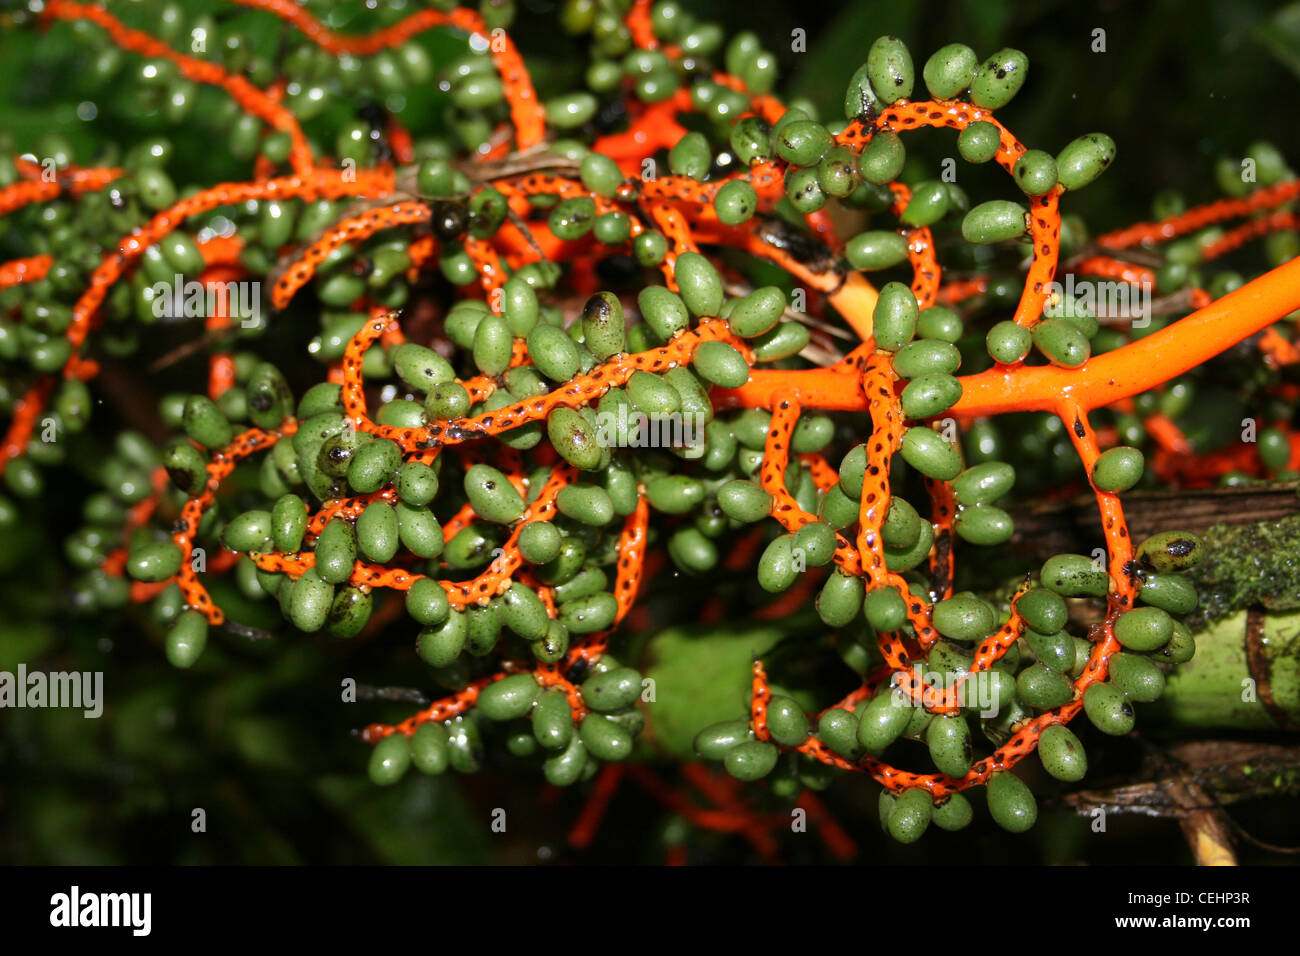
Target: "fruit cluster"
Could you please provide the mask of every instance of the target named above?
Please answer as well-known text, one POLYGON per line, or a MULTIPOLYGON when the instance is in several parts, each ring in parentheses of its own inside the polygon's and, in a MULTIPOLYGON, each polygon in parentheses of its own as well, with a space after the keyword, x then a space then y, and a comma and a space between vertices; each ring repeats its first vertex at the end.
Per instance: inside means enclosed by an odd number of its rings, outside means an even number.
POLYGON ((727 37, 676 2, 568 3, 560 19, 570 33, 592 35, 584 90, 542 100, 507 31, 510 4, 381 11, 373 33, 343 35, 325 26, 332 3, 236 0, 256 18, 248 23, 144 3, 157 35, 129 26, 106 5, 47 0, 29 15, 35 27, 76 30, 89 46, 100 82, 126 74, 133 102, 178 124, 200 114, 230 158, 253 164, 249 180, 177 187, 170 142, 156 138, 79 165, 56 138, 0 162, 0 206, 27 252, 0 266, 0 356, 9 426, 0 460, 11 495, 41 495, 43 466, 60 464, 88 431, 100 363, 149 352, 150 328, 201 317, 209 376, 203 392, 165 396, 159 414, 177 437, 160 447, 127 430, 92 468, 103 489, 84 500, 84 527, 68 541, 79 607, 104 611, 151 600, 173 665, 195 665, 216 626, 246 634, 208 594, 205 577, 230 571, 245 598, 274 602, 295 629, 349 639, 371 625, 404 635, 449 694, 400 723, 367 726, 375 782, 480 766, 485 732, 563 786, 631 756, 646 719, 643 676, 607 649, 645 580, 653 543, 687 576, 746 572, 792 607, 813 603, 859 685, 844 698, 807 703, 754 665, 750 713, 700 731, 698 755, 788 797, 825 786, 830 770, 866 772, 883 785, 882 822, 899 841, 970 822, 966 790, 985 786, 993 820, 1016 832, 1034 823, 1035 799, 1011 768, 1036 750, 1050 775, 1075 782, 1086 772, 1085 750, 1069 725, 1081 710, 1103 734, 1125 734, 1195 643, 1180 618, 1198 604, 1188 577, 1201 544, 1178 530, 1130 541, 1120 495, 1141 483, 1293 468, 1298 450, 1285 427, 1267 429, 1258 449, 1197 459, 1175 421, 1192 404, 1196 368, 1264 328, 1256 393, 1290 419, 1276 371, 1300 357, 1277 321, 1300 304, 1292 263, 1253 281, 1204 269, 1251 238, 1269 235, 1275 265, 1294 257, 1297 184, 1274 149, 1251 147, 1261 187, 1190 211, 1161 196, 1161 221, 1094 238, 1059 208, 1110 166, 1116 146, 1104 133, 1082 134, 1055 153, 1027 148, 995 117, 1027 80, 1024 54, 946 45, 917 69, 900 39, 878 38, 847 88, 843 121, 774 97, 775 59, 750 32, 727 37), (1007 495, 1067 481, 1096 492, 1105 553, 1055 555, 1007 595, 958 590, 957 554, 990 554, 1014 535, 1007 495), (952 130, 961 161, 1001 166, 1022 198, 972 203, 960 185, 909 158, 903 137, 923 127, 952 130), (307 353, 326 371, 296 398, 268 333, 306 318, 307 353), (403 95, 434 83, 448 100, 437 131, 417 138, 397 118, 403 95), (1108 313, 1086 301, 1096 279, 1158 294, 1159 316, 1108 313), (886 762, 891 744, 905 738, 925 743, 934 767, 913 773, 886 762), (277 60, 254 42, 275 16, 293 27, 277 60), (240 313, 241 290, 266 282, 272 318, 240 313), (441 61, 418 40, 435 30, 468 44, 441 61), (1104 602, 1103 618, 1080 634, 1071 610, 1104 602), (323 122, 345 102, 368 104, 341 126, 323 122))

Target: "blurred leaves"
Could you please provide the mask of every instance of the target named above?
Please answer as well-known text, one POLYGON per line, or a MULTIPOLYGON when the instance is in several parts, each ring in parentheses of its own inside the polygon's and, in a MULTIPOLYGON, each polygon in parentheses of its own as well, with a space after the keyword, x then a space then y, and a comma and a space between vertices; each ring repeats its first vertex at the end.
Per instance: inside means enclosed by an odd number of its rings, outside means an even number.
POLYGON ((1254 32, 1260 43, 1280 62, 1300 79, 1300 3, 1293 3, 1277 11, 1267 22, 1256 27, 1254 32))
POLYGON ((699 628, 672 628, 654 635, 648 643, 649 667, 645 675, 655 681, 656 699, 649 711, 650 731, 657 748, 679 759, 694 759, 692 742, 698 731, 712 723, 745 716, 753 659, 765 654, 786 636, 785 628, 773 624, 738 628, 733 626, 706 630, 699 628))

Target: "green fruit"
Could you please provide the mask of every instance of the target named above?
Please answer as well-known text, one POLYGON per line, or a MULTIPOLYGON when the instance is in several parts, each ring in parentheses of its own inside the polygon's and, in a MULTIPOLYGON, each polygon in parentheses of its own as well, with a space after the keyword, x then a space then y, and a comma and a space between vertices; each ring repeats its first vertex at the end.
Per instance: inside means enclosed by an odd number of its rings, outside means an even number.
POLYGON ((1020 204, 1004 200, 992 200, 973 207, 964 217, 962 223, 962 234, 966 241, 975 244, 990 244, 1018 238, 1026 232, 1026 211, 1020 204))
POLYGON ((957 595, 936 603, 933 608, 933 625, 939 633, 954 640, 965 642, 977 641, 989 635, 997 626, 997 617, 991 605, 976 597, 968 595, 957 595))
POLYGON ((932 821, 934 825, 946 831, 957 831, 969 825, 973 817, 973 812, 969 801, 960 793, 952 793, 941 803, 935 805, 932 812, 932 821))
POLYGON ((208 449, 216 449, 228 444, 235 435, 229 421, 213 401, 201 395, 192 395, 186 401, 184 410, 183 425, 186 433, 192 440, 208 449))
POLYGON ((718 190, 713 203, 718 219, 723 224, 729 226, 738 226, 751 218, 758 209, 758 197, 752 185, 742 180, 733 180, 725 184, 718 190))
POLYGON ((828 577, 816 601, 816 609, 823 622, 832 627, 842 627, 848 624, 855 618, 862 607, 864 586, 861 578, 848 576, 835 569, 828 577))
POLYGON ((354 491, 360 494, 372 494, 392 481, 397 470, 402 465, 402 451, 396 444, 386 439, 378 438, 363 445, 357 450, 348 466, 347 478, 354 491))
POLYGON ((703 255, 693 252, 685 252, 677 257, 675 275, 679 288, 678 293, 692 315, 699 317, 716 317, 722 308, 724 296, 722 278, 712 263, 703 255))
POLYGON ((1110 165, 1116 154, 1116 146, 1112 138, 1103 133, 1091 133, 1073 140, 1055 158, 1061 185, 1068 190, 1080 189, 1092 182, 1110 165))
POLYGON ((933 803, 928 791, 922 788, 914 788, 905 791, 897 797, 889 811, 886 827, 889 833, 893 838, 904 844, 914 843, 921 838, 932 819, 933 803))
POLYGON ((1017 676, 1016 685, 1018 695, 1028 706, 1041 709, 1053 708, 1069 702, 1073 697, 1073 688, 1064 675, 1052 670, 1041 663, 1037 663, 1025 669, 1017 676))
POLYGON ((774 362, 799 353, 809 344, 811 337, 808 327, 797 321, 783 321, 767 333, 748 342, 757 362, 774 362))
POLYGON ((578 734, 572 734, 567 745, 558 753, 548 758, 543 764, 543 773, 548 783, 558 787, 565 787, 577 782, 587 765, 587 750, 578 734))
POLYGON ((816 212, 825 207, 828 197, 821 185, 818 175, 818 168, 806 169, 791 166, 787 171, 785 179, 786 197, 798 213, 806 215, 816 212))
POLYGON ((563 603, 558 607, 558 620, 567 627, 570 632, 576 634, 588 634, 603 630, 612 625, 618 610, 617 601, 613 595, 606 592, 601 593, 563 603))
POLYGON ((829 133, 823 125, 809 120, 795 120, 779 127, 774 140, 775 150, 781 158, 796 166, 803 167, 814 167, 833 143, 829 133))
POLYGON ((994 502, 1009 492, 1015 481, 1015 469, 1009 464, 999 461, 992 461, 976 465, 963 471, 953 482, 953 490, 959 502, 964 505, 970 505, 994 502))
POLYGON ((465 646, 468 636, 468 617, 461 611, 451 611, 442 624, 426 628, 417 635, 416 650, 420 657, 431 666, 439 668, 448 666, 458 657, 465 646))
POLYGON ((1057 183, 1058 172, 1056 162, 1050 154, 1040 150, 1027 150, 1017 161, 1013 171, 1013 178, 1024 193, 1029 196, 1040 196, 1049 192, 1057 183))
POLYGON ((777 747, 770 743, 756 740, 746 740, 728 750, 724 759, 724 767, 733 777, 746 782, 756 781, 768 775, 775 767, 779 753, 777 747))
POLYGON ((542 639, 549 629, 550 621, 544 604, 535 591, 523 584, 515 581, 502 597, 501 612, 503 624, 525 640, 532 641, 542 639))
POLYGON ((1053 634, 1063 629, 1068 619, 1068 608, 1065 602, 1057 593, 1042 587, 1034 587, 1022 594, 1016 602, 1016 609, 1029 627, 1042 634, 1053 634))
POLYGON ((603 761, 620 761, 630 755, 634 744, 633 735, 618 722, 600 714, 588 714, 582 721, 579 727, 579 733, 583 744, 591 755, 603 761))
POLYGON ((541 690, 531 674, 515 674, 493 682, 485 687, 479 692, 475 705, 479 713, 489 720, 502 721, 518 719, 528 715, 541 690))
POLYGON ((596 152, 589 152, 582 160, 580 168, 580 177, 583 184, 588 189, 605 198, 613 198, 623 180, 623 176, 616 163, 608 157, 596 152))
POLYGON ((728 318, 728 324, 735 334, 743 338, 752 338, 765 334, 775 327, 786 307, 786 297, 780 289, 773 286, 768 286, 756 290, 737 301, 728 318))
POLYGON ((1053 724, 1043 731, 1038 744, 1038 754, 1044 768, 1052 777, 1067 782, 1077 782, 1086 775, 1087 765, 1086 752, 1077 737, 1063 724, 1053 724))
POLYGON ((693 368, 701 378, 714 385, 724 388, 740 388, 750 379, 750 368, 742 354, 729 344, 715 341, 710 341, 701 344, 696 350, 693 359, 693 368))
POLYGON ((546 101, 543 105, 547 123, 554 128, 564 130, 580 127, 591 121, 597 109, 597 101, 590 93, 578 92, 555 97, 546 101))
POLYGON ((1031 334, 1034 343, 1046 358, 1053 364, 1061 367, 1073 369, 1082 366, 1090 356, 1090 346, 1086 335, 1074 324, 1066 320, 1052 318, 1041 321, 1033 329, 1031 334))
POLYGON ((978 69, 978 60, 973 50, 959 42, 940 47, 926 62, 923 69, 923 79, 932 97, 937 100, 952 99, 968 89, 978 69))
POLYGON ((483 520, 503 524, 511 523, 522 516, 525 506, 523 498, 503 473, 489 465, 477 464, 470 467, 464 478, 464 490, 477 515, 483 520))
POLYGON ((584 701, 591 709, 603 712, 611 712, 620 710, 633 704, 641 694, 642 680, 640 673, 629 667, 616 667, 590 677, 580 686, 584 701))
POLYGON ((450 606, 445 589, 436 580, 429 578, 420 578, 412 583, 405 596, 405 610, 418 623, 427 627, 444 624, 448 619, 450 614, 450 606))
POLYGON ((401 545, 413 554, 423 558, 434 558, 441 554, 445 544, 442 528, 433 512, 427 507, 415 506, 399 501, 394 508, 397 519, 398 534, 401 545))
POLYGON ((177 616, 166 637, 165 651, 168 662, 175 667, 185 669, 191 667, 201 655, 206 645, 209 624, 205 616, 196 610, 185 610, 177 616))
POLYGON ((955 376, 944 374, 929 374, 914 378, 905 386, 900 397, 903 414, 910 419, 924 419, 937 416, 951 407, 960 399, 962 391, 961 383, 955 376))
POLYGON ((971 81, 970 94, 972 103, 981 108, 995 110, 1007 104, 1016 94, 1024 83, 1028 69, 1028 58, 1021 52, 1007 47, 990 56, 979 68, 971 81))
POLYGON ((1149 658, 1135 654, 1121 653, 1110 658, 1110 677, 1114 686, 1125 693, 1133 701, 1144 703, 1156 701, 1163 693, 1165 685, 1164 672, 1149 658))
POLYGON ((880 105, 880 101, 870 82, 868 74, 868 66, 864 63, 854 74, 847 87, 844 104, 845 118, 851 120, 861 118, 868 120, 873 119, 880 105))
POLYGON ((1080 597, 1084 596, 1103 597, 1108 594, 1110 583, 1109 576, 1104 568, 1099 566, 1086 556, 1071 554, 1060 554, 1048 559, 1040 569, 1040 580, 1044 586, 1065 597, 1080 597))
MULTIPOLYGON (((556 407, 547 418, 547 433, 552 444, 564 459, 575 467, 585 470, 596 470, 603 459, 603 450, 596 429, 581 413, 565 407, 556 407)), ((520 502, 522 511, 522 498, 520 502)))
POLYGON ((883 36, 874 41, 868 52, 867 65, 867 74, 872 86, 884 104, 911 97, 914 83, 914 68, 910 54, 905 44, 895 36, 883 36))
POLYGON ((510 328, 503 317, 495 315, 487 315, 479 322, 474 334, 472 353, 475 365, 481 373, 492 376, 501 374, 508 368, 513 348, 513 341, 510 328))
POLYGON ((246 387, 248 412, 253 424, 264 429, 277 429, 292 410, 292 398, 288 385, 278 370, 268 363, 259 363, 254 369, 246 387))
POLYGON ((460 717, 448 723, 448 749, 449 759, 452 769, 460 773, 472 773, 477 771, 481 764, 483 753, 482 739, 476 724, 471 720, 464 717, 460 717))
POLYGON ((972 544, 983 546, 995 546, 1009 541, 1014 532, 1013 522, 1009 514, 1002 509, 990 504, 975 504, 962 507, 954 518, 954 528, 962 539, 972 544))
POLYGON ((891 131, 883 130, 874 133, 861 154, 858 165, 861 176, 867 183, 883 186, 899 178, 906 161, 906 150, 899 136, 891 131))
POLYGON ((953 375, 961 365, 961 353, 956 347, 946 342, 922 339, 905 344, 893 356, 893 369, 901 378, 912 379, 927 375, 953 375))
POLYGON ((359 550, 373 561, 382 564, 391 560, 396 553, 400 540, 397 514, 392 506, 383 501, 372 501, 362 512, 356 522, 356 536, 359 550))
POLYGON ((170 540, 149 543, 132 552, 127 563, 127 572, 137 580, 147 582, 159 582, 169 579, 179 571, 182 559, 182 551, 170 540))
POLYGON ((873 312, 873 337, 878 348, 888 351, 896 351, 908 343, 915 334, 919 313, 914 293, 909 287, 900 282, 889 282, 882 288, 873 312))
MULTIPOLYGON (((823 567, 831 561, 838 546, 838 541, 833 530, 826 523, 813 521, 804 525, 795 533, 791 547, 801 554, 804 565, 810 567, 823 567)), ((860 604, 862 597, 860 590, 854 604, 860 604)))
POLYGON ((592 485, 575 484, 564 487, 557 496, 556 505, 561 513, 583 524, 595 527, 599 527, 610 523, 615 516, 613 503, 608 493, 602 488, 592 485))
POLYGON ((1092 476, 1093 483, 1101 491, 1116 493, 1126 491, 1133 487, 1141 478, 1144 466, 1144 456, 1138 448, 1122 446, 1110 449, 1100 455, 1094 465, 1092 476))
POLYGON ((448 737, 446 729, 442 724, 432 721, 427 721, 418 727, 411 739, 411 763, 422 773, 436 775, 445 772, 449 764, 448 737))
POLYGON ((649 327, 660 340, 667 341, 679 332, 687 328, 690 322, 689 312, 685 303, 680 296, 661 286, 651 286, 644 288, 638 296, 638 304, 643 318, 649 327))
POLYGON ((1133 708, 1126 695, 1116 687, 1110 684, 1095 683, 1089 686, 1084 695, 1084 709, 1089 719, 1097 729, 1104 733, 1115 736, 1125 735, 1132 730, 1135 718, 1133 708))
POLYGON ((254 510, 242 513, 227 524, 222 534, 223 543, 232 551, 263 551, 272 538, 273 520, 270 511, 254 510))
POLYGON ((978 121, 966 127, 958 136, 958 150, 963 159, 971 163, 982 164, 990 161, 996 156, 1000 143, 1000 133, 997 126, 988 122, 978 121))
POLYGON ((294 585, 289 598, 289 617, 295 627, 305 632, 310 633, 320 630, 325 624, 333 602, 334 586, 323 579, 314 567, 304 572, 294 585))
POLYGON ((1143 607, 1121 613, 1114 626, 1115 637, 1126 649, 1140 652, 1153 651, 1167 644, 1173 636, 1173 620, 1167 612, 1157 607, 1143 607))
POLYGON ((751 740, 749 724, 748 720, 729 720, 707 726, 696 735, 693 745, 695 752, 704 760, 722 760, 728 751, 740 743, 751 740))
POLYGON ((542 521, 533 521, 526 524, 521 528, 517 542, 524 560, 534 565, 545 564, 553 560, 559 555, 562 544, 562 536, 552 523, 542 521))
POLYGON ((852 268, 872 271, 887 269, 902 263, 907 257, 907 243, 903 236, 894 231, 868 231, 856 235, 845 244, 844 253, 852 268))
POLYGON ((999 363, 1009 365, 1022 361, 1030 351, 1034 340, 1030 330, 1008 319, 997 323, 989 329, 986 339, 986 347, 991 357, 999 363))
POLYGON ((951 199, 948 184, 935 180, 931 180, 916 185, 900 218, 902 224, 913 228, 931 226, 943 218, 948 213, 951 199))
POLYGON ((918 319, 917 333, 921 338, 953 343, 959 340, 963 331, 963 323, 959 316, 949 308, 942 306, 932 306, 921 311, 918 319))
POLYGON ((761 587, 771 593, 781 593, 792 585, 800 573, 793 552, 793 535, 783 535, 770 542, 760 558, 757 570, 757 577, 761 587))
POLYGON ((839 755, 851 760, 859 760, 864 750, 857 740, 857 719, 852 712, 839 708, 831 708, 823 713, 819 719, 817 733, 818 738, 839 755))
POLYGON ((878 632, 891 632, 899 630, 907 621, 907 610, 906 601, 896 588, 887 586, 875 589, 868 593, 864 600, 864 613, 871 627, 878 632))
POLYGON ((1171 614, 1180 615, 1188 614, 1197 607, 1198 597, 1195 586, 1189 578, 1173 573, 1164 574, 1143 574, 1143 581, 1139 596, 1144 603, 1164 610, 1171 614))
POLYGON ((609 292, 601 292, 592 296, 585 305, 582 316, 582 325, 585 346, 597 359, 602 361, 622 352, 625 344, 626 330, 624 311, 618 297, 609 292))
POLYGON ((949 717, 937 716, 929 722, 926 732, 926 742, 932 759, 938 771, 954 778, 963 778, 972 766, 973 754, 969 727, 964 717, 958 715, 949 717))
POLYGON ((1020 833, 1028 830, 1036 823, 1037 813, 1036 802, 1030 790, 1019 778, 1008 772, 999 772, 991 775, 987 787, 989 813, 998 825, 1009 832, 1020 833))
POLYGON ((932 430, 923 426, 914 426, 907 429, 904 435, 900 450, 904 460, 926 476, 938 480, 949 481, 957 477, 962 470, 960 454, 954 446, 932 430))
POLYGON ((339 584, 348 580, 352 573, 357 557, 357 545, 355 529, 352 524, 342 518, 336 517, 329 521, 318 537, 315 548, 315 568, 323 580, 330 584, 339 584))
POLYGON ((793 698, 781 696, 773 696, 768 703, 767 716, 768 729, 774 741, 784 746, 795 747, 802 745, 807 739, 810 732, 809 721, 801 706, 793 698))
POLYGON ((690 132, 681 138, 669 151, 669 167, 673 174, 699 180, 706 176, 712 163, 712 153, 709 147, 707 138, 700 132, 690 132))
POLYGON ((772 497, 760 487, 752 482, 741 480, 733 480, 722 486, 717 493, 718 504, 726 515, 738 521, 749 523, 757 522, 770 513, 772 497))
POLYGON ((863 712, 857 730, 857 742, 870 753, 880 753, 901 735, 912 718, 914 709, 904 697, 889 687, 884 687, 870 700, 863 712))
POLYGON ((539 745, 545 749, 555 751, 564 750, 574 737, 572 715, 568 699, 562 691, 542 691, 538 698, 531 717, 533 734, 539 745))
POLYGON ((425 393, 434 386, 452 381, 456 376, 448 361, 430 349, 411 343, 404 343, 394 348, 391 354, 393 365, 399 377, 418 392, 425 393))
POLYGON ((1204 555, 1205 549, 1200 538, 1190 532, 1176 531, 1165 531, 1152 536, 1144 540, 1137 549, 1136 558, 1159 572, 1185 570, 1196 566, 1204 555))
POLYGON ((368 766, 368 773, 372 782, 379 786, 387 786, 397 783, 404 775, 410 767, 412 754, 411 738, 399 732, 385 737, 376 744, 372 750, 368 766))
POLYGON ((549 378, 557 382, 566 382, 578 373, 581 365, 579 348, 570 336, 557 327, 543 323, 538 325, 528 334, 527 343, 529 355, 538 369, 549 378))

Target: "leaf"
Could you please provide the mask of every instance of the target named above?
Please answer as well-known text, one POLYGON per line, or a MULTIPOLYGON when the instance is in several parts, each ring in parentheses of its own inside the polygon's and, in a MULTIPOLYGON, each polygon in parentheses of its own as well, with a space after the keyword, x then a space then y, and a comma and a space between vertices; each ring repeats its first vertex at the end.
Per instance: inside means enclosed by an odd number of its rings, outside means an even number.
POLYGON ((742 717, 746 712, 753 660, 769 651, 787 635, 787 628, 764 624, 739 629, 707 630, 696 628, 676 628, 663 631, 651 639, 648 650, 652 663, 645 673, 655 681, 655 701, 647 707, 650 734, 661 751, 678 758, 694 759, 693 739, 700 730, 712 723, 742 717))
POLYGON ((487 843, 486 816, 472 817, 453 776, 431 777, 412 771, 402 781, 391 787, 376 787, 364 775, 323 777, 314 784, 317 793, 370 847, 381 862, 394 865, 473 865, 487 862, 487 843))
POLYGON ((1257 27, 1254 32, 1257 39, 1276 59, 1300 78, 1300 3, 1293 3, 1277 11, 1268 22, 1257 27))
POLYGON ((796 62, 789 88, 790 98, 807 98, 813 102, 823 120, 841 118, 846 86, 856 69, 865 62, 868 48, 877 37, 891 34, 906 38, 918 35, 916 27, 922 12, 920 5, 889 3, 851 3, 815 38, 809 37, 809 52, 801 55, 800 62, 796 62))

